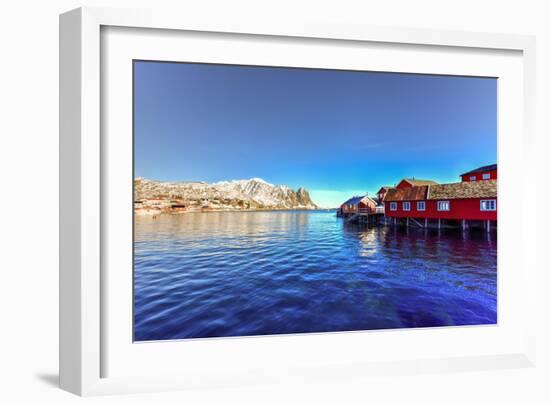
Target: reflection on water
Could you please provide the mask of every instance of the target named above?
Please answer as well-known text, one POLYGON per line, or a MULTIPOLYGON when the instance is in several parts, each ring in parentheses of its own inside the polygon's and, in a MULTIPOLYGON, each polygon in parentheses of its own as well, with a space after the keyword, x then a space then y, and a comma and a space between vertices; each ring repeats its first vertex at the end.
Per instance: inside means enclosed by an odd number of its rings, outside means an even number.
POLYGON ((134 308, 136 341, 210 337, 440 326, 496 323, 496 237, 481 233, 444 232, 388 227, 367 228, 363 226, 345 224, 330 212, 232 212, 194 213, 157 217, 136 217, 135 229, 134 308))

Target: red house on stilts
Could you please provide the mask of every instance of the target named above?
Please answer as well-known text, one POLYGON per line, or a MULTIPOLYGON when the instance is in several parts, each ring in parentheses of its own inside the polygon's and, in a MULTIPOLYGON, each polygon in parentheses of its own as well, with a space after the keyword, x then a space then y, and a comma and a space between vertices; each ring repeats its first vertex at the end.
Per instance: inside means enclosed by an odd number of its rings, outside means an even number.
POLYGON ((497 219, 497 165, 488 165, 461 175, 462 182, 443 184, 438 184, 432 181, 417 181, 409 179, 404 179, 394 188, 389 188, 384 197, 384 207, 385 215, 389 222, 397 224, 401 223, 423 227, 434 226, 440 227, 461 225, 464 230, 469 226, 482 226, 488 230, 495 226, 497 219))

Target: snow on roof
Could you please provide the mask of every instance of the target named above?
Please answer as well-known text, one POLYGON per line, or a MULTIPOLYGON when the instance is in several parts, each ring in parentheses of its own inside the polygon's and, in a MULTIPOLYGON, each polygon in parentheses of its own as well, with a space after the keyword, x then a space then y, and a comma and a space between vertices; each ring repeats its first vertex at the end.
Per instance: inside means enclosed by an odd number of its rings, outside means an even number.
POLYGON ((351 204, 356 205, 360 203, 362 201, 367 200, 371 202, 376 205, 376 201, 368 196, 364 195, 365 196, 355 196, 349 199, 343 203, 341 204, 351 204))

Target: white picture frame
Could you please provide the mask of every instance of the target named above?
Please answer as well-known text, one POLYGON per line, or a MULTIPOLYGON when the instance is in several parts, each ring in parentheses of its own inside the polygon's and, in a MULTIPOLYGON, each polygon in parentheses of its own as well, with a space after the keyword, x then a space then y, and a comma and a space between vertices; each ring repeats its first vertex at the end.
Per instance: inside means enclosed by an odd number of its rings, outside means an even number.
MULTIPOLYGON (((237 386, 302 379, 328 379, 384 373, 395 374, 533 366, 535 361, 535 319, 523 313, 535 311, 535 280, 537 272, 534 211, 525 203, 514 206, 509 202, 515 194, 509 185, 514 182, 534 195, 536 176, 522 173, 535 172, 533 115, 535 82, 534 65, 535 39, 529 36, 360 26, 314 22, 298 24, 278 21, 214 20, 140 10, 82 8, 60 15, 60 382, 62 388, 80 395, 89 395, 233 385, 237 386), (128 221, 116 221, 115 215, 105 215, 115 207, 112 183, 117 175, 110 172, 109 153, 132 146, 123 137, 111 135, 112 123, 105 102, 118 110, 131 109, 124 87, 102 78, 102 74, 119 74, 117 64, 109 65, 103 58, 135 57, 125 51, 124 41, 139 33, 143 29, 139 47, 156 46, 159 57, 169 57, 180 35, 191 32, 195 40, 216 32, 216 42, 227 43, 233 38, 251 38, 256 44, 268 41, 275 45, 298 41, 301 48, 315 44, 336 52, 342 47, 354 47, 354 54, 362 52, 362 46, 395 47, 395 69, 399 72, 400 52, 411 50, 426 54, 419 72, 450 74, 461 71, 491 75, 494 56, 513 54, 502 59, 503 93, 518 111, 505 102, 500 105, 499 136, 499 221, 511 208, 518 209, 522 223, 516 231, 515 254, 502 260, 514 263, 522 269, 499 282, 499 290, 521 299, 521 308, 513 308, 510 300, 499 301, 499 315, 504 315, 498 326, 463 329, 408 330, 271 337, 256 337, 208 340, 195 344, 159 343, 146 347, 120 346, 127 341, 126 328, 113 325, 127 310, 127 305, 114 305, 108 295, 114 287, 123 287, 124 277, 112 277, 107 269, 109 248, 104 230, 114 227, 127 232, 128 221), (336 351, 335 346, 385 345, 385 340, 393 340, 403 346, 417 346, 421 353, 412 356, 396 347, 394 355, 369 360, 349 348, 336 351), (460 64, 461 51, 482 59, 488 53, 487 66, 468 66, 467 60, 460 64), (432 52, 449 52, 459 67, 445 69, 432 52), (466 340, 463 348, 444 347, 442 340, 466 340), (214 354, 224 357, 225 364, 209 370, 214 354), (107 52, 104 32, 115 32, 107 45, 117 50, 116 54, 107 52), (173 353, 186 353, 189 360, 169 360, 173 353), (430 352, 425 349, 426 343, 439 344, 440 350, 430 352), (505 341, 491 349, 487 346, 497 338, 505 341), (297 352, 285 358, 281 351, 297 352), (110 368, 111 362, 117 362, 116 371, 110 368), (157 37, 144 37, 152 33, 157 37)), ((236 57, 246 58, 246 47, 214 58, 218 63, 236 57)), ((507 234, 506 225, 499 224, 499 244, 513 241, 507 234)), ((311 51, 311 62, 304 58, 297 65, 320 63, 311 51)), ((259 50, 254 57, 265 57, 264 63, 278 63, 259 50)), ((345 58, 337 59, 338 67, 347 66, 345 58)), ((202 58, 198 49, 194 58, 202 58)), ((128 189, 120 197, 127 197, 128 189)))

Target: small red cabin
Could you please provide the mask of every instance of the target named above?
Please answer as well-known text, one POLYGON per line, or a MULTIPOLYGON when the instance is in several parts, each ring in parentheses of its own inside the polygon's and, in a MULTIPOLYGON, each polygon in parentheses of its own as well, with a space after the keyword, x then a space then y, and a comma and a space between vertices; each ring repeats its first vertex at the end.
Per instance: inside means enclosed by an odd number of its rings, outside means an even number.
POLYGON ((488 180, 497 180, 497 164, 493 164, 491 165, 483 166, 479 168, 473 170, 460 175, 462 182, 466 182, 488 180))
POLYGON ((369 213, 373 213, 376 209, 376 202, 368 196, 356 196, 351 198, 344 203, 340 207, 342 214, 352 214, 364 212, 369 213))

